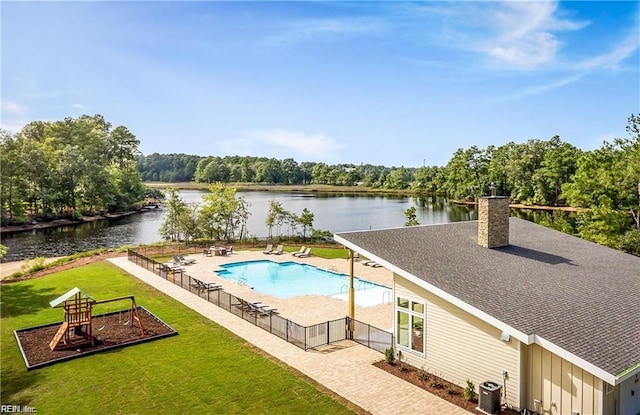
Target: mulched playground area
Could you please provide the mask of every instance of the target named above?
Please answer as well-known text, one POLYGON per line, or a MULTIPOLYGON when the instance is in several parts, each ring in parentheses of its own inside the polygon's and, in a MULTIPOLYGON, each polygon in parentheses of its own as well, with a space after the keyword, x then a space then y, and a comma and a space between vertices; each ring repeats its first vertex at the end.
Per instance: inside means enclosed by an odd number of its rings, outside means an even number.
POLYGON ((129 319, 129 309, 93 316, 92 323, 93 328, 94 346, 81 336, 72 336, 67 344, 58 346, 54 351, 50 349, 49 344, 63 322, 52 323, 47 325, 16 330, 15 335, 25 361, 26 366, 29 370, 96 353, 154 340, 178 334, 175 330, 149 311, 143 307, 137 307, 138 315, 142 324, 144 334, 141 333, 137 323, 129 319))

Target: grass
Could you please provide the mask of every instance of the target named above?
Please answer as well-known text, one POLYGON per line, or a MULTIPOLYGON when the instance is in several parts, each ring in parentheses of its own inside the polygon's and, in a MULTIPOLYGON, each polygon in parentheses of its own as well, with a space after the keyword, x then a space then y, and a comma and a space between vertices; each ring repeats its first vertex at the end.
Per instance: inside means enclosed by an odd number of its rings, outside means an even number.
MULTIPOLYGON (((322 247, 310 246, 312 256, 313 256, 325 259, 348 259, 348 249, 331 247, 322 247)), ((285 245, 283 248, 284 251, 288 253, 299 251, 301 245, 305 245, 301 243, 300 245, 293 245, 289 246, 285 245)), ((264 251, 265 247, 249 249, 255 251, 264 251)), ((273 249, 276 249, 277 244, 273 244, 273 249)))
MULTIPOLYGON (((130 276, 108 262, 103 261, 36 279, 1 285, 1 389, 2 403, 35 407, 38 413, 90 413, 101 414, 138 413, 187 413, 336 414, 362 412, 358 408, 337 397, 294 370, 257 350, 240 338, 178 302, 130 276), (13 330, 62 320, 62 310, 49 308, 48 302, 76 286, 99 300, 133 294, 138 305, 143 305, 178 331, 178 336, 86 357, 27 372, 13 334, 13 330)), ((96 314, 126 308, 127 304, 110 303, 94 307, 96 314)))

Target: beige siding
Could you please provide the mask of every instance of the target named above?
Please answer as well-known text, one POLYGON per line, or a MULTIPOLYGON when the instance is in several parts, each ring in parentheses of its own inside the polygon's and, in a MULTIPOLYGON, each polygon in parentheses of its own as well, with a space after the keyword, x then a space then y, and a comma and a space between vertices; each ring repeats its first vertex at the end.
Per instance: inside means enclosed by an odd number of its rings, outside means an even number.
POLYGON ((528 386, 526 394, 528 398, 526 404, 528 409, 552 415, 570 415, 574 411, 582 415, 598 415, 603 414, 603 399, 604 383, 598 378, 536 344, 522 347, 527 348, 528 362, 527 366, 528 372, 528 386), (534 400, 541 401, 541 405, 535 406, 534 400))
POLYGON ((508 343, 501 340, 501 331, 493 327, 472 315, 432 294, 403 278, 395 275, 395 294, 413 299, 424 299, 426 303, 426 355, 421 356, 406 350, 402 350, 405 361, 412 365, 426 370, 461 386, 465 386, 467 378, 474 382, 477 392, 479 383, 486 381, 494 381, 506 387, 506 402, 515 408, 520 409, 520 386, 521 382, 519 342, 513 336, 508 343), (508 371, 508 379, 503 383, 503 371, 508 371))

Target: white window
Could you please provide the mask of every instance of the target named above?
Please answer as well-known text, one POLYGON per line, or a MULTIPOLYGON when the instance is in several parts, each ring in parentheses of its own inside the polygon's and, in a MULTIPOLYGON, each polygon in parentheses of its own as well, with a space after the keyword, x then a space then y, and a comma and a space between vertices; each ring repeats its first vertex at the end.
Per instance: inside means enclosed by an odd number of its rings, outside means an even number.
POLYGON ((396 337, 398 346, 424 355, 425 345, 425 318, 426 308, 425 303, 401 297, 397 297, 396 306, 396 337))

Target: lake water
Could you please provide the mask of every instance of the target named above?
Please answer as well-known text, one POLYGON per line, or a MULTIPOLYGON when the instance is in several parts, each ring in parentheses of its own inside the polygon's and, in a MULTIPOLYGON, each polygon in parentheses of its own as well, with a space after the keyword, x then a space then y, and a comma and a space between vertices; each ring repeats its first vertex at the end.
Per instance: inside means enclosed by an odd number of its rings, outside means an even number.
MULTIPOLYGON (((250 217, 247 224, 249 236, 266 237, 268 232, 265 222, 270 200, 274 199, 282 204, 285 210, 299 215, 305 207, 314 214, 313 228, 333 232, 400 227, 407 221, 404 212, 410 207, 415 206, 418 221, 422 224, 444 223, 476 219, 475 208, 450 204, 446 199, 437 197, 421 198, 393 195, 338 194, 334 193, 283 193, 259 192, 238 192, 237 196, 243 196, 249 204, 250 217)), ((31 232, 2 235, 2 244, 9 247, 9 251, 3 262, 40 256, 49 257, 67 255, 88 250, 159 242, 161 238, 158 231, 164 219, 164 212, 160 209, 118 219, 103 220, 74 226, 38 230, 31 232)), ((198 203, 206 192, 194 190, 183 190, 179 193, 186 203, 198 203)), ((282 233, 288 234, 283 228, 282 233)))

